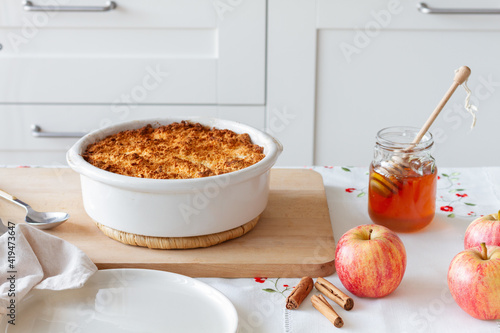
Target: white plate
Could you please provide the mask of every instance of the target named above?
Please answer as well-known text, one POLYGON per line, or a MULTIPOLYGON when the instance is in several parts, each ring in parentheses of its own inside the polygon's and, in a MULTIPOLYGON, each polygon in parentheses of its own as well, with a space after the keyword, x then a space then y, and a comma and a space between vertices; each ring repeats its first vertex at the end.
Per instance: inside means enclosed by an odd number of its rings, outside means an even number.
POLYGON ((233 333, 237 331, 238 319, 237 313, 233 305, 222 293, 199 281, 182 275, 162 271, 131 269, 114 269, 95 272, 82 289, 58 291, 35 290, 18 305, 15 326, 7 323, 5 316, 0 323, 0 331, 5 332, 41 333, 48 332, 74 332, 83 333, 142 332, 229 332, 233 333))

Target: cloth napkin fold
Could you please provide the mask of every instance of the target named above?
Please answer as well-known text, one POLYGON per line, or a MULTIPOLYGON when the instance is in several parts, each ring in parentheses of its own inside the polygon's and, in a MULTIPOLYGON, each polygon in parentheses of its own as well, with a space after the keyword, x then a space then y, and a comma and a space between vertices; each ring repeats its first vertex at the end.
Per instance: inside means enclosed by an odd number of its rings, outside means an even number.
POLYGON ((0 316, 9 313, 8 307, 14 298, 15 305, 33 289, 42 289, 55 290, 74 289, 82 287, 89 278, 96 272, 97 268, 87 255, 75 246, 64 240, 44 232, 26 224, 18 224, 0 237, 0 316))

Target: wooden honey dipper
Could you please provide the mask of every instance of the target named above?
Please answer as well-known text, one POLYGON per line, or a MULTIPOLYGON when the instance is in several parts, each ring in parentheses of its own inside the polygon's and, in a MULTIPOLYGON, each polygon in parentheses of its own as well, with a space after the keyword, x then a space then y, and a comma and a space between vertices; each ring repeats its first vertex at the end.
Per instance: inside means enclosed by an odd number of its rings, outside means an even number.
MULTIPOLYGON (((376 172, 372 172, 370 182, 370 186, 380 194, 386 197, 388 197, 393 194, 397 194, 402 185, 400 178, 406 173, 405 169, 409 167, 408 161, 399 156, 393 156, 390 161, 379 167, 376 169, 384 174, 376 172)), ((439 103, 420 130, 415 138, 408 147, 400 151, 403 153, 410 153, 420 142, 457 88, 467 80, 471 72, 470 68, 466 66, 462 66, 457 70, 452 84, 439 103)))

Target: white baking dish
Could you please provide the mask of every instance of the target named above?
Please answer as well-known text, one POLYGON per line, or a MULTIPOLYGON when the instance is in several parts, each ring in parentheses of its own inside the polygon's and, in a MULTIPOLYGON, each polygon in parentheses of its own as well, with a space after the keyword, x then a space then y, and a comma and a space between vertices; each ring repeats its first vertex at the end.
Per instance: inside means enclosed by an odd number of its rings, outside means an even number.
POLYGON ((222 119, 186 117, 182 118, 152 119, 122 123, 91 132, 80 139, 67 153, 67 161, 70 167, 81 175, 83 201, 86 212, 95 221, 108 227, 121 231, 145 236, 164 237, 184 237, 205 235, 229 230, 245 224, 260 215, 267 205, 269 186, 269 172, 283 149, 281 144, 273 137, 252 127, 239 123, 222 119), (264 147, 265 158, 253 165, 241 170, 221 175, 194 179, 146 179, 115 174, 98 168, 85 161, 81 155, 88 145, 102 139, 107 136, 124 130, 140 128, 148 124, 155 126, 165 125, 182 120, 187 120, 220 129, 228 129, 238 133, 248 133, 254 143, 264 147))

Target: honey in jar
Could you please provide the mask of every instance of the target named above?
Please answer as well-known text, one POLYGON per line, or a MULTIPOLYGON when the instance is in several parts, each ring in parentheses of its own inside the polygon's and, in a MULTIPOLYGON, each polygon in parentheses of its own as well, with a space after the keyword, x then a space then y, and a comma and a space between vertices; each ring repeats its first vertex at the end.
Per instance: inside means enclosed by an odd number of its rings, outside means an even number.
POLYGON ((368 210, 371 220, 377 224, 383 225, 396 232, 411 232, 419 230, 426 226, 433 220, 435 211, 437 176, 437 170, 434 159, 430 153, 433 142, 432 136, 428 131, 416 146, 412 142, 419 130, 411 127, 391 127, 378 131, 374 157, 370 166, 368 210))

